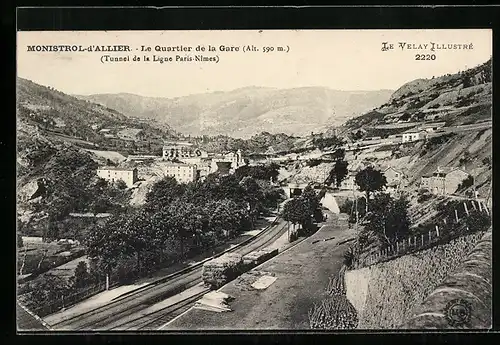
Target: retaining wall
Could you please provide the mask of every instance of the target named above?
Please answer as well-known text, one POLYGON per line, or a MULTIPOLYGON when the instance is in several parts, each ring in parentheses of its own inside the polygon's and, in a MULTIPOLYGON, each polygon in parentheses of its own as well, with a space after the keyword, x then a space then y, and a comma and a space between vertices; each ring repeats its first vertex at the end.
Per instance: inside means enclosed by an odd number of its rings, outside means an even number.
POLYGON ((415 310, 450 274, 460 267, 464 258, 474 247, 482 237, 482 232, 463 236, 453 240, 446 244, 435 246, 429 249, 399 257, 395 259, 356 270, 346 271, 345 278, 347 297, 356 309, 358 313, 359 322, 358 329, 398 329, 415 315, 415 310))
POLYGON ((401 327, 408 329, 490 329, 492 325, 492 233, 491 228, 476 245, 457 270, 432 292, 416 310, 415 315, 401 327), (454 316, 450 313, 453 305, 458 305, 463 310, 464 303, 466 305, 465 316, 454 316))

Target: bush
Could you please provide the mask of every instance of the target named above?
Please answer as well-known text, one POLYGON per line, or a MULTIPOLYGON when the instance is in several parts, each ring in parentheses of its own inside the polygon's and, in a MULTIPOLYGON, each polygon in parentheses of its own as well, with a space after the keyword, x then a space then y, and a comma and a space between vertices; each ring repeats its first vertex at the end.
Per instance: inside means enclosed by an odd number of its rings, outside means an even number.
POLYGON ((466 189, 474 184, 474 178, 470 175, 462 181, 459 185, 457 189, 457 191, 461 191, 466 189))
POLYGON ((474 232, 479 231, 485 231, 489 227, 491 223, 491 219, 490 216, 483 212, 473 210, 466 219, 465 221, 470 231, 474 232))
POLYGON ((420 191, 417 200, 418 203, 422 203, 429 200, 433 197, 433 194, 429 192, 426 189, 426 192, 420 193, 420 191))
POLYGON ((306 164, 310 167, 314 167, 320 165, 323 161, 320 159, 309 159, 306 164))
POLYGON ((355 249, 351 246, 349 246, 349 247, 343 256, 343 262, 347 269, 351 269, 353 266, 356 258, 355 249))
POLYGON ((119 190, 123 190, 127 188, 127 187, 126 183, 122 180, 118 180, 117 182, 116 180, 116 186, 119 190))
POLYGON ((489 168, 491 168, 491 158, 489 157, 485 157, 484 159, 483 157, 482 164, 488 167, 489 168))

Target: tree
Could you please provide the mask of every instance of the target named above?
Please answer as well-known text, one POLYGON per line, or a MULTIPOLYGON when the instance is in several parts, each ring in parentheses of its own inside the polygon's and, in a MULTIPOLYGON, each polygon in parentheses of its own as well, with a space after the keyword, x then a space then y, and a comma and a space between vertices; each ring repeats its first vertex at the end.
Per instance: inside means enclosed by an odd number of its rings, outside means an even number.
POLYGON ((122 180, 120 179, 116 181, 116 186, 119 190, 123 190, 127 188, 127 184, 122 180))
POLYGON ((73 288, 77 289, 85 287, 90 283, 91 279, 91 277, 88 271, 87 265, 85 261, 80 261, 77 265, 77 266, 75 270, 74 275, 72 278, 72 284, 73 288))
POLYGON ((472 175, 470 175, 467 177, 458 185, 457 190, 457 191, 461 191, 466 189, 470 187, 474 184, 474 179, 472 175))
POLYGON ((471 210, 469 215, 465 220, 465 222, 470 231, 474 232, 479 231, 486 231, 490 225, 491 223, 491 219, 489 215, 483 212, 481 212, 477 210, 471 210))
POLYGON ((35 280, 30 300, 34 302, 35 307, 39 307, 59 301, 62 297, 68 294, 69 290, 67 285, 65 281, 60 277, 47 273, 35 280))
POLYGON ((463 88, 467 88, 473 85, 472 80, 470 76, 464 76, 463 81, 463 88))
POLYGON ((145 210, 141 210, 131 215, 124 225, 123 240, 125 245, 124 250, 125 254, 132 254, 136 256, 137 270, 141 271, 142 256, 143 252, 153 250, 153 244, 154 236, 153 232, 154 226, 151 221, 150 214, 145 210))
MULTIPOLYGON (((284 206, 282 213, 282 218, 288 222, 291 222, 294 226, 297 224, 301 224, 303 228, 307 226, 311 219, 310 207, 305 199, 300 197, 298 198, 293 198, 287 202, 284 206)), ((289 240, 290 238, 290 234, 288 234, 289 240)))
POLYGON ((126 214, 121 214, 110 218, 102 225, 96 224, 89 229, 89 233, 85 239, 84 243, 87 249, 87 254, 90 259, 95 259, 97 269, 105 274, 110 274, 112 269, 116 266, 118 259, 124 252, 126 248, 126 228, 128 217, 126 214))
POLYGON ((226 199, 226 200, 215 201, 211 211, 210 209, 209 223, 209 227, 216 235, 222 237, 224 233, 229 237, 233 236, 242 226, 245 219, 245 215, 241 212, 240 213, 240 208, 234 201, 226 199))
POLYGON ((405 237, 409 234, 409 230, 410 222, 408 213, 409 203, 405 197, 401 197, 397 199, 392 198, 389 194, 383 193, 376 195, 372 201, 370 213, 366 215, 367 221, 366 230, 373 232, 384 242, 388 244, 405 237))
POLYGON ((385 176, 381 171, 377 170, 370 166, 369 166, 364 169, 358 172, 355 177, 355 182, 359 187, 360 190, 366 192, 366 208, 368 211, 368 201, 370 197, 370 193, 381 190, 387 185, 387 181, 385 176))
POLYGON ((260 203, 263 198, 263 193, 259 185, 254 178, 248 176, 241 179, 240 185, 244 194, 244 199, 248 204, 249 208, 249 212, 251 216, 252 222, 254 222, 257 215, 258 217, 258 207, 260 203))
POLYGON ((147 194, 146 197, 146 209, 157 210, 166 207, 170 205, 172 201, 182 196, 184 192, 184 188, 178 183, 174 177, 168 176, 155 183, 147 194))
POLYGON ((306 203, 310 212, 308 214, 313 215, 315 211, 319 208, 320 208, 320 200, 317 194, 311 185, 307 185, 304 189, 301 195, 301 199, 302 197, 306 203))
POLYGON ((341 148, 334 151, 333 156, 335 163, 329 174, 328 179, 325 181, 328 185, 335 182, 336 188, 340 187, 341 183, 345 178, 348 174, 348 163, 345 159, 345 150, 341 148))

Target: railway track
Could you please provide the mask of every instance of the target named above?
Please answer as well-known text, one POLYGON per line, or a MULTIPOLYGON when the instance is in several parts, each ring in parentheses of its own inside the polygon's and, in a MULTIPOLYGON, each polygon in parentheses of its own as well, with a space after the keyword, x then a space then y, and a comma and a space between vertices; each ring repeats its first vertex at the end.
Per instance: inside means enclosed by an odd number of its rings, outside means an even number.
MULTIPOLYGON (((202 295, 210 291, 208 288, 201 293, 194 296, 190 296, 169 306, 145 315, 140 316, 134 320, 121 324, 120 328, 109 328, 112 330, 156 330, 163 325, 172 320, 193 306, 202 295)), ((275 242, 283 233, 279 232, 277 234, 269 238, 260 248, 264 248, 275 242)), ((245 255, 253 251, 254 249, 245 248, 241 250, 238 254, 245 255)), ((280 230, 284 230, 286 226, 285 224, 280 226, 280 230)), ((195 281, 200 284, 202 281, 201 277, 195 281)), ((300 243, 304 239, 297 241, 294 245, 300 243)))
MULTIPOLYGON (((131 315, 136 314, 152 305, 177 294, 201 282, 201 273, 203 262, 175 273, 120 297, 108 304, 51 325, 55 329, 86 330, 109 329, 109 325, 115 324, 118 320, 129 319, 131 315)), ((279 222, 278 216, 268 227, 257 235, 243 242, 236 246, 214 256, 214 258, 229 252, 234 252, 244 255, 249 253, 257 249, 263 248, 271 244, 281 236, 286 225, 279 222)), ((141 325, 142 320, 147 320, 152 316, 148 314, 131 321, 141 325)), ((176 313, 167 307, 163 314, 165 319, 169 317, 170 313, 176 313)))

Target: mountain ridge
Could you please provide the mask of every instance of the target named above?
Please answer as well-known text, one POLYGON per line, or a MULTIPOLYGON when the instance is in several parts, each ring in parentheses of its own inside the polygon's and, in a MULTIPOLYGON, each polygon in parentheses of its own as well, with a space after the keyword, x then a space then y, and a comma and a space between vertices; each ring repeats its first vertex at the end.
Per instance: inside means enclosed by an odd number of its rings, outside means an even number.
POLYGON ((178 131, 188 135, 229 135, 242 138, 248 138, 263 131, 267 131, 274 134, 282 132, 295 135, 306 135, 313 131, 317 131, 332 122, 339 124, 346 120, 384 103, 392 95, 392 90, 368 91, 351 91, 335 90, 323 87, 306 87, 282 89, 256 86, 250 86, 227 91, 220 91, 190 95, 173 98, 143 96, 129 93, 116 93, 96 94, 76 97, 94 102, 119 111, 127 116, 151 119, 168 124, 178 131))

